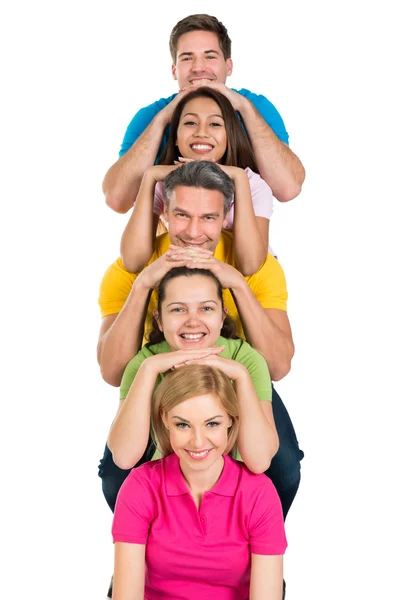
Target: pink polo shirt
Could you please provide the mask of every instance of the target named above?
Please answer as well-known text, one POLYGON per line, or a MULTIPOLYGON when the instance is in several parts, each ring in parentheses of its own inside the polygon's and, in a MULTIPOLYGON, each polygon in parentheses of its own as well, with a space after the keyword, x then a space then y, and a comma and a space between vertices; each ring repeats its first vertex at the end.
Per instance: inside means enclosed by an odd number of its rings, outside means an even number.
POLYGON ((150 462, 132 470, 121 487, 116 505, 112 530, 114 542, 146 544, 146 567, 145 600, 248 600, 249 594, 251 554, 280 555, 284 553, 287 546, 280 500, 270 479, 263 474, 257 475, 251 473, 243 463, 234 460, 228 456, 224 456, 224 468, 218 483, 205 495, 198 511, 181 472, 178 457, 173 454, 165 458, 150 462))

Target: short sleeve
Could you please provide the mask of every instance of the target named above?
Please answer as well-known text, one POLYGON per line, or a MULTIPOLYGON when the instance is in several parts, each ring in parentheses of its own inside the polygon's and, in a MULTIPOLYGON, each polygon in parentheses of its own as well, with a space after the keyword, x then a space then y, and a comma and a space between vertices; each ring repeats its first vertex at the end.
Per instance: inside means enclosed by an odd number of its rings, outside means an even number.
POLYGON ((138 371, 140 366, 146 358, 143 348, 131 359, 125 368, 121 382, 120 389, 120 398, 121 400, 125 399, 134 380, 138 371))
POLYGON ((150 527, 155 515, 155 504, 154 495, 150 486, 144 475, 143 469, 139 468, 131 471, 121 487, 117 498, 112 527, 113 542, 120 542, 140 544, 146 544, 150 527))
POLYGON ((251 347, 247 342, 243 341, 237 354, 233 358, 247 368, 251 378, 258 397, 260 401, 272 401, 272 385, 268 366, 263 356, 256 350, 251 347))
POLYGON ((264 96, 255 94, 245 89, 241 89, 239 93, 249 99, 266 122, 271 128, 279 139, 283 142, 287 144, 289 143, 289 137, 282 118, 275 106, 264 96))
POLYGON ((285 534, 283 514, 280 500, 276 490, 271 480, 264 475, 264 479, 260 479, 260 487, 259 492, 255 498, 249 522, 249 531, 250 549, 252 554, 273 555, 283 555, 287 547, 287 543, 285 534))
POLYGON ((98 302, 100 307, 101 315, 103 317, 113 314, 118 314, 122 309, 130 293, 133 283, 136 279, 136 275, 130 273, 123 268, 121 259, 118 259, 108 268, 103 277, 100 287, 98 302))
POLYGON ((120 157, 124 155, 132 146, 148 126, 159 111, 155 103, 139 110, 132 119, 125 133, 119 154, 120 157))
POLYGON ((257 273, 249 277, 245 277, 253 293, 263 308, 272 308, 287 311, 287 303, 288 295, 285 276, 282 268, 280 264, 272 254, 268 253, 267 258, 257 273))
POLYGON ((163 213, 164 209, 165 191, 165 187, 163 181, 156 182, 154 197, 153 209, 153 213, 159 216, 163 213))
POLYGON ((259 174, 255 173, 248 168, 247 167, 246 172, 248 176, 255 216, 270 219, 273 212, 273 195, 270 186, 263 180, 259 174))

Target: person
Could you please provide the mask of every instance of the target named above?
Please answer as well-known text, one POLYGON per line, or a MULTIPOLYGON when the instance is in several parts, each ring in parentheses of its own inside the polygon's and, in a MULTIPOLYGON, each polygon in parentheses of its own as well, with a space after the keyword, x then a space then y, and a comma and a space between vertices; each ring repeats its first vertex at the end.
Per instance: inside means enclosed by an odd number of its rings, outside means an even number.
MULTIPOLYGON (((99 336, 98 358, 103 378, 112 385, 119 386, 127 364, 139 352, 143 339, 147 341, 152 325, 153 314, 157 307, 157 287, 167 273, 177 267, 199 268, 209 270, 220 282, 223 289, 223 304, 235 323, 237 335, 262 354, 267 364, 272 380, 276 381, 285 376, 289 369, 294 350, 289 320, 286 311, 287 291, 282 267, 270 253, 258 273, 244 278, 235 267, 232 246, 232 235, 222 230, 222 223, 229 207, 233 192, 233 182, 217 164, 207 161, 193 161, 172 172, 164 179, 168 209, 169 233, 157 238, 156 249, 148 266, 140 274, 131 274, 124 269, 119 259, 109 267, 101 283, 99 301, 103 318, 99 336), (212 213, 213 220, 206 219, 212 213)), ((272 393, 272 409, 280 444, 279 450, 272 460, 268 473, 277 489, 286 516, 296 494, 300 481, 300 461, 303 457, 289 415, 274 387, 272 393)), ((99 475, 105 474, 108 461, 106 454, 99 475)), ((103 488, 112 484, 112 477, 110 481, 103 479, 103 488)), ((179 301, 183 302, 190 286, 184 286, 185 293, 179 301)))
POLYGON ((265 476, 251 473, 244 464, 232 458, 240 429, 241 410, 234 390, 227 376, 219 370, 208 365, 186 365, 168 374, 157 389, 152 414, 152 427, 162 458, 132 470, 122 487, 117 502, 112 527, 112 534, 115 547, 113 600, 184 598, 197 599, 212 598, 245 600, 249 599, 278 600, 282 599, 283 555, 287 547, 281 506, 272 482, 265 476))
POLYGON ((182 98, 196 86, 207 85, 219 91, 225 95, 239 114, 254 150, 259 173, 271 188, 274 195, 279 201, 288 201, 299 195, 305 176, 305 171, 299 159, 288 147, 288 136, 282 118, 271 102, 263 96, 255 94, 246 89, 232 90, 225 85, 227 77, 232 74, 231 43, 226 27, 214 17, 206 14, 196 14, 184 18, 175 25, 170 35, 170 50, 173 63, 172 74, 179 87, 179 92, 139 110, 128 127, 121 147, 119 159, 108 170, 102 183, 107 205, 117 212, 125 213, 133 206, 145 171, 157 161, 165 145, 172 114, 182 98))
POLYGON ((120 388, 120 405, 110 430, 100 471, 103 482, 103 491, 108 504, 113 511, 119 488, 131 468, 144 462, 144 456, 151 460, 150 417, 153 391, 168 371, 189 364, 204 364, 221 370, 234 382, 240 413, 240 431, 238 439, 238 448, 241 458, 252 473, 262 473, 268 469, 279 445, 271 404, 272 394, 270 375, 264 358, 242 339, 232 339, 236 330, 223 305, 222 285, 210 270, 176 267, 168 272, 160 282, 158 290, 158 306, 154 311, 153 328, 149 336, 149 341, 126 366, 120 388))
POLYGON ((251 145, 229 100, 222 94, 211 88, 202 87, 188 93, 177 106, 172 116, 169 137, 158 165, 151 166, 144 174, 135 205, 121 240, 121 256, 124 267, 132 273, 140 272, 149 261, 154 249, 154 242, 160 217, 165 207, 165 192, 163 182, 164 177, 179 165, 190 160, 210 160, 217 163, 233 180, 235 187, 235 196, 223 227, 233 232, 234 251, 237 267, 243 275, 250 275, 256 272, 264 261, 268 252, 269 222, 273 208, 273 198, 271 188, 260 178, 251 145))

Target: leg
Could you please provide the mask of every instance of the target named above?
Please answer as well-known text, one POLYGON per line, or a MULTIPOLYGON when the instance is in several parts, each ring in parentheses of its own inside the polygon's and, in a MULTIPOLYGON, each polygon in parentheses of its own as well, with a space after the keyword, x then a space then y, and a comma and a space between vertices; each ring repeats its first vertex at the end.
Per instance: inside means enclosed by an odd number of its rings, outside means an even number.
POLYGON ((283 514, 285 519, 297 492, 300 482, 300 462, 305 454, 300 450, 294 429, 288 413, 279 395, 273 387, 272 405, 275 422, 279 438, 280 444, 279 450, 271 462, 270 468, 265 472, 271 479, 276 488, 282 504, 283 514))
MULTIPOLYGON (((103 458, 100 460, 98 476, 102 479, 102 489, 106 500, 113 513, 114 511, 117 497, 120 487, 132 469, 125 470, 121 469, 114 463, 112 454, 107 445, 106 445, 103 458)), ((140 460, 135 466, 136 467, 146 462, 150 461, 155 451, 155 447, 150 437, 148 444, 144 454, 140 460)))

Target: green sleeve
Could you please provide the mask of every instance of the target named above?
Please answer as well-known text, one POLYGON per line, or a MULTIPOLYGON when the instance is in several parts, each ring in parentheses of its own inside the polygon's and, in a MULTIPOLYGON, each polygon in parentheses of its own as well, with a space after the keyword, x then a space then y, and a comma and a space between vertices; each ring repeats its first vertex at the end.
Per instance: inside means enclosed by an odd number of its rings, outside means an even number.
POLYGON ((134 380, 136 376, 138 370, 143 361, 147 358, 147 356, 142 348, 135 357, 130 360, 125 369, 122 379, 120 389, 120 400, 125 399, 134 380))
POLYGON ((235 359, 246 367, 250 375, 258 397, 260 401, 272 401, 272 385, 269 370, 266 361, 262 355, 248 344, 244 342, 235 359))

